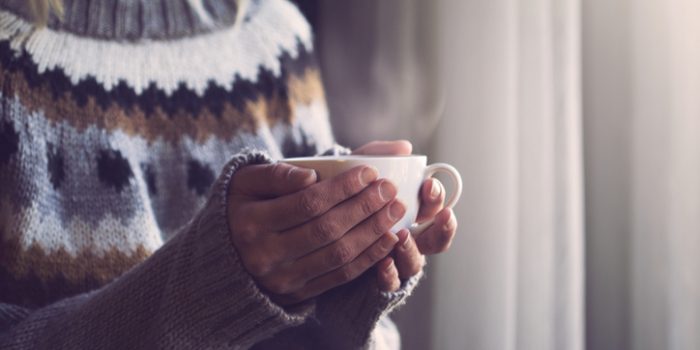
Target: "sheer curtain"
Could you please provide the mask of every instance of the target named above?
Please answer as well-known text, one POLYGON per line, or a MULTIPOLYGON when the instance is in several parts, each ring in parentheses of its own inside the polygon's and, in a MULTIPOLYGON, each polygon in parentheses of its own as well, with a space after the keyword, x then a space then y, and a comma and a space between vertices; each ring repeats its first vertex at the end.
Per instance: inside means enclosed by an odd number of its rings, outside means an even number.
POLYGON ((463 173, 465 192, 456 210, 461 225, 450 252, 429 260, 426 280, 410 303, 395 315, 407 349, 700 349, 700 54, 700 3, 696 0, 498 0, 364 1, 320 3, 321 55, 337 136, 351 146, 375 138, 409 137, 418 140, 418 151, 428 153, 432 161, 449 161, 463 173))
POLYGON ((652 0, 626 1, 595 0, 584 2, 584 99, 588 227, 587 234, 587 339, 590 349, 700 349, 700 212, 700 3, 695 0, 652 0))
POLYGON ((447 107, 440 127, 435 135, 434 157, 456 163, 466 180, 464 198, 456 211, 460 220, 460 235, 450 253, 437 259, 431 268, 435 275, 433 349, 581 349, 583 345, 583 197, 580 100, 579 5, 577 0, 498 1, 443 1, 440 15, 442 64, 447 94, 447 107))

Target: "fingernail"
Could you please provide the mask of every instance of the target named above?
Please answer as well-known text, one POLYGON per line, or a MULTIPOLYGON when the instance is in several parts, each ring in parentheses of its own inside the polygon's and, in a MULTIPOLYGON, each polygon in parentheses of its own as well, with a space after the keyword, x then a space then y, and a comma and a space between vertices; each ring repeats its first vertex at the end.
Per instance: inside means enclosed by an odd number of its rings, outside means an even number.
POLYGON ((401 229, 397 234, 398 240, 399 238, 398 244, 403 248, 405 248, 408 240, 408 231, 404 229, 401 229))
POLYGON ((431 190, 430 194, 431 198, 436 199, 437 199, 439 195, 441 192, 441 187, 437 180, 432 180, 431 185, 431 190))
POLYGON ((447 222, 443 225, 443 231, 448 231, 453 229, 455 225, 455 219, 453 215, 450 215, 450 217, 447 222))
POLYGON ((362 171, 361 176, 361 180, 364 186, 368 185, 378 177, 378 174, 377 169, 371 166, 366 166, 362 171))
POLYGON ((389 259, 382 259, 382 261, 381 259, 377 265, 377 268, 381 270, 383 270, 387 269, 387 266, 391 265, 389 259))
POLYGON ((315 182, 317 178, 317 176, 315 170, 311 169, 296 167, 294 167, 289 171, 288 176, 291 178, 296 178, 302 180, 310 179, 311 177, 315 182))
POLYGON ((380 196, 383 202, 387 202, 392 199, 396 196, 396 188, 390 182, 385 180, 380 183, 379 190, 380 196))
POLYGON ((396 235, 389 233, 387 235, 386 233, 382 240, 381 245, 384 250, 389 250, 393 248, 397 243, 399 239, 396 235))
POLYGON ((385 268, 385 271, 390 272, 392 271, 393 267, 394 264, 393 259, 389 259, 389 263, 388 264, 385 268))
POLYGON ((409 236, 410 234, 408 230, 401 230, 403 231, 399 232, 400 234, 403 233, 404 237, 400 244, 401 249, 405 250, 409 248, 411 238, 409 236))
POLYGON ((405 208, 403 204, 397 200, 391 204, 389 209, 390 215, 392 220, 397 221, 403 216, 405 212, 405 208))

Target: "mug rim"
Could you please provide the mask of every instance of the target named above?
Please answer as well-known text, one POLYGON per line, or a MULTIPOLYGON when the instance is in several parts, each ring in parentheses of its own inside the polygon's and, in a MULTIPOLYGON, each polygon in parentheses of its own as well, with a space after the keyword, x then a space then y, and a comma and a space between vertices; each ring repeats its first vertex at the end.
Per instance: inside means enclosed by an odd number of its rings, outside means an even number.
POLYGON ((372 159, 400 159, 423 158, 427 158, 427 155, 421 155, 414 154, 410 155, 353 155, 323 156, 301 157, 284 158, 279 161, 285 162, 288 161, 301 162, 308 161, 331 160, 347 160, 372 159))

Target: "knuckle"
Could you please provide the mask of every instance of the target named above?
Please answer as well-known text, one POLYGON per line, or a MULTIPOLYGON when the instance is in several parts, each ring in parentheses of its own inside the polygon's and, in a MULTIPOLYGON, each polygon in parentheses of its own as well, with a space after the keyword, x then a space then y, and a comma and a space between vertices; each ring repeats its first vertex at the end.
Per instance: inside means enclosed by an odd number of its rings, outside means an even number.
POLYGON ((315 217, 320 213, 321 209, 321 203, 315 195, 311 194, 305 194, 299 197, 298 204, 298 208, 301 214, 308 217, 315 217))
POLYGON ((384 215, 376 215, 371 222, 371 226, 372 232, 373 232, 378 235, 383 233, 387 231, 390 227, 390 219, 388 213, 384 215))
POLYGON ((289 294, 292 292, 290 283, 284 279, 280 278, 277 278, 272 280, 268 282, 267 289, 268 289, 273 293, 282 295, 289 294))
POLYGON ((372 214, 376 211, 375 200, 375 199, 371 197, 363 199, 360 203, 360 210, 363 215, 368 216, 372 214))
POLYGON ((346 245, 342 244, 336 244, 329 253, 328 257, 328 261, 329 265, 334 266, 340 266, 344 265, 350 261, 351 257, 351 251, 346 245))
POLYGON ((258 277, 266 275, 270 270, 270 265, 266 258, 263 257, 258 254, 251 254, 245 262, 245 266, 249 273, 254 276, 258 277))
POLYGON ((315 226, 312 232, 313 243, 318 244, 322 244, 331 241, 335 236, 336 230, 336 224, 329 220, 320 220, 315 226))
POLYGON ((354 279, 355 275, 353 270, 348 266, 345 266, 345 267, 338 269, 338 277, 339 283, 345 283, 350 281, 354 279))
POLYGON ((376 247, 373 249, 369 249, 368 252, 368 258, 370 262, 370 264, 374 264, 382 259, 388 254, 388 250, 384 246, 380 244, 380 245, 376 247))
POLYGON ((341 181, 339 186, 340 190, 344 197, 350 197, 354 195, 357 191, 357 189, 359 186, 359 182, 357 179, 358 176, 354 176, 352 177, 346 178, 341 181))

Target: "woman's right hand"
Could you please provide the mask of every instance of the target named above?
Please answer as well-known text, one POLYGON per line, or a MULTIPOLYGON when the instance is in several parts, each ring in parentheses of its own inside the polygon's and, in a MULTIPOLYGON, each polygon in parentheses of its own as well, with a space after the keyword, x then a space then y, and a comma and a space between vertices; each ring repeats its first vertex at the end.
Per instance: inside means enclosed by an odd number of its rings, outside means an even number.
POLYGON ((314 171, 282 163, 245 166, 234 174, 228 192, 228 221, 233 240, 245 267, 261 287, 268 292, 273 300, 284 305, 299 303, 355 279, 389 254, 399 239, 388 230, 405 214, 405 206, 395 198, 397 191, 394 185, 386 179, 377 180, 377 170, 367 166, 355 167, 333 178, 318 182, 314 171))

